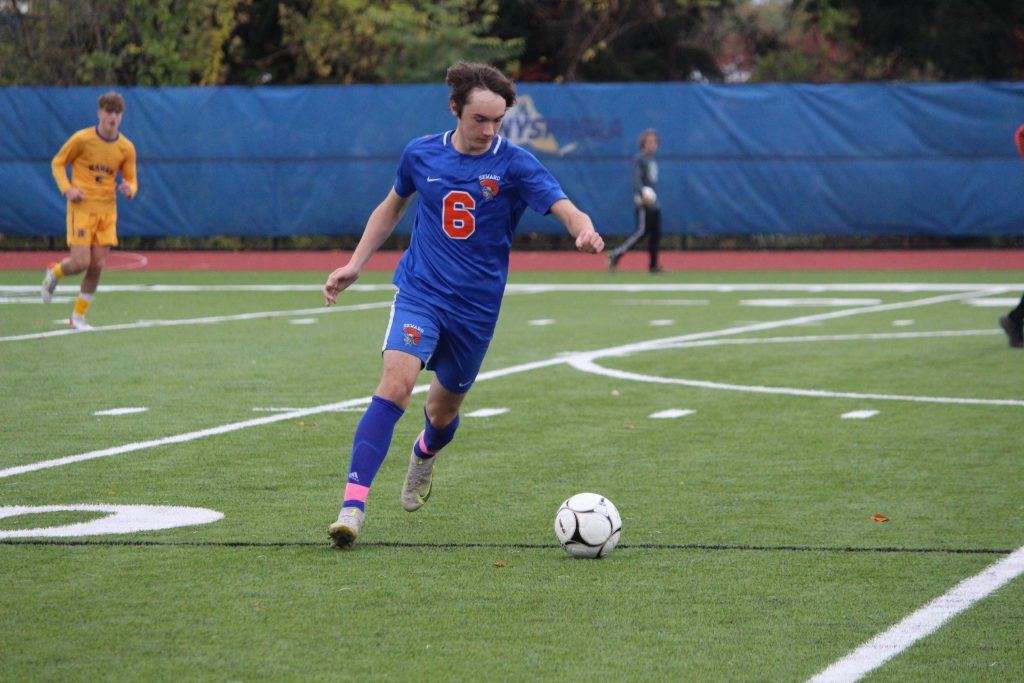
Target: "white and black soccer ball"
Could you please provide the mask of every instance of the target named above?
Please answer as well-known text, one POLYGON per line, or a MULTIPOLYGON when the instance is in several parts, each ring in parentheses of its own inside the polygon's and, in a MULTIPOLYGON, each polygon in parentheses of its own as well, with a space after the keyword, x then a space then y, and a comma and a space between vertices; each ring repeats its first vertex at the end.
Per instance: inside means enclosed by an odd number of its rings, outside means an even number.
POLYGON ((554 520, 554 532, 561 546, 572 556, 586 558, 600 558, 608 555, 616 546, 619 540, 621 531, 621 517, 616 507, 610 500, 596 493, 579 493, 569 498, 559 507, 554 520))

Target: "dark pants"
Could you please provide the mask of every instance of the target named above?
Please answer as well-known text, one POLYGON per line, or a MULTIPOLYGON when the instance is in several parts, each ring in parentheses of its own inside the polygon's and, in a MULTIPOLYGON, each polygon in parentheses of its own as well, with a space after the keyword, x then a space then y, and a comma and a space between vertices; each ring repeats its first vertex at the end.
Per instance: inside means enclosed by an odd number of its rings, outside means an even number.
POLYGON ((1016 308, 1009 312, 1009 317, 1015 322, 1019 323, 1024 322, 1024 295, 1021 299, 1016 308))
POLYGON ((641 206, 636 209, 636 230, 625 241, 612 251, 611 258, 616 262, 643 237, 648 237, 649 270, 654 270, 658 268, 658 256, 660 243, 661 223, 661 215, 660 208, 650 208, 641 206))

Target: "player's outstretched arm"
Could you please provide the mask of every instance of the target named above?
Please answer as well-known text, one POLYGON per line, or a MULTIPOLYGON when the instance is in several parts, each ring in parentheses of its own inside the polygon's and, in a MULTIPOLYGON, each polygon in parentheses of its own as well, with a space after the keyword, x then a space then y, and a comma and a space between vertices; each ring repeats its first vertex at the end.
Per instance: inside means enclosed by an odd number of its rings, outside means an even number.
POLYGON ((332 272, 328 277, 323 290, 326 305, 335 304, 338 295, 358 279, 365 264, 391 234, 401 219, 412 197, 400 197, 392 188, 387 196, 375 209, 368 220, 362 236, 348 263, 332 272))
POLYGON ((604 247, 604 241, 595 229, 589 216, 580 210, 568 199, 561 199, 552 205, 550 211, 566 228, 571 236, 575 238, 575 245, 577 250, 587 253, 600 253, 604 247))

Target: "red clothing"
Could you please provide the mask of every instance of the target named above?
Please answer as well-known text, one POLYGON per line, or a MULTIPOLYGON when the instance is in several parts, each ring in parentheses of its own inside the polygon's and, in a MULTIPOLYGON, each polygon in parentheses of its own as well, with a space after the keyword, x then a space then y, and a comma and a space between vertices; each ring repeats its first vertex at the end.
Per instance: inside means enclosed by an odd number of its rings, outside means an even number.
POLYGON ((1022 124, 1017 130, 1015 134, 1015 141, 1019 152, 1022 158, 1024 158, 1024 124, 1022 124))

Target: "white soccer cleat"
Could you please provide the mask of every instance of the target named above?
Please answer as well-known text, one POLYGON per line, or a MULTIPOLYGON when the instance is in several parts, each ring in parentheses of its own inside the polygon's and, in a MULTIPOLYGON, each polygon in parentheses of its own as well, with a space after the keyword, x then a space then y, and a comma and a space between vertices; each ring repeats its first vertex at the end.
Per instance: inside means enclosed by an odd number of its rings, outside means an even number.
POLYGON ((365 516, 365 512, 355 507, 343 507, 336 522, 330 525, 328 529, 328 534, 331 539, 332 547, 340 549, 351 547, 359 535, 365 516))
POLYGON ((408 512, 417 511, 429 498, 432 486, 432 469, 436 456, 425 459, 419 458, 413 449, 410 459, 409 467, 401 495, 401 502, 404 509, 408 512))
POLYGON ((93 327, 87 322, 83 316, 77 314, 73 314, 69 320, 69 325, 73 330, 88 331, 93 330, 93 327))
POLYGON ((42 299, 44 303, 50 303, 58 283, 58 278, 53 274, 52 267, 47 267, 45 271, 44 278, 41 288, 42 299))

